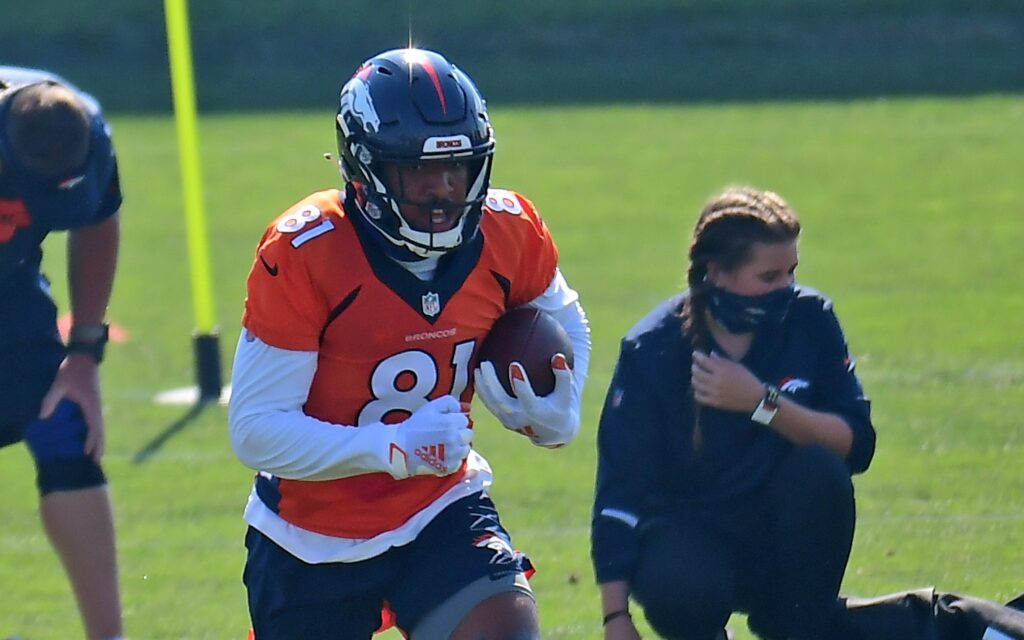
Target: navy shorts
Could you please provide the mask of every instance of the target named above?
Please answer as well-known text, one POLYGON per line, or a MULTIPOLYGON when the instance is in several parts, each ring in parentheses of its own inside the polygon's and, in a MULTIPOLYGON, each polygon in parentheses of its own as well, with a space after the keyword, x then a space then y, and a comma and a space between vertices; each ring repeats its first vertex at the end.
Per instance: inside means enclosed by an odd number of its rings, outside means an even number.
POLYGON ((527 557, 513 548, 492 501, 484 494, 474 494, 448 506, 410 543, 364 561, 349 563, 308 564, 294 557, 251 526, 246 537, 248 557, 243 577, 247 589, 250 613, 257 640, 296 640, 312 638, 327 640, 366 640, 380 627, 385 604, 394 614, 398 628, 410 631, 429 613, 466 586, 482 578, 500 579, 532 569, 527 557))
POLYGON ((101 468, 90 458, 84 455, 86 424, 78 406, 68 401, 59 403, 52 415, 45 420, 38 419, 42 399, 49 389, 66 354, 56 323, 56 307, 49 293, 49 284, 45 277, 32 269, 13 274, 0 291, 0 390, 0 448, 24 440, 34 457, 37 469, 37 484, 42 495, 55 491, 82 489, 106 484, 101 468))
POLYGON ((65 350, 57 328, 57 310, 49 294, 47 281, 39 273, 30 273, 12 275, 13 281, 2 283, 0 290, 0 392, 0 447, 19 441, 26 426, 38 416, 41 401, 50 387, 65 355, 65 350))

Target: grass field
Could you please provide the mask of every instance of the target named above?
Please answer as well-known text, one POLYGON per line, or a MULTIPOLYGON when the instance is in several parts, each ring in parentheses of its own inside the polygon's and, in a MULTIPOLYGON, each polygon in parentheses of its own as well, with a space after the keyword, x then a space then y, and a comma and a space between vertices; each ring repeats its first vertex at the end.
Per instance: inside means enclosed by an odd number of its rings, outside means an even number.
MULTIPOLYGON (((880 443, 873 467, 856 481, 860 519, 844 592, 868 596, 926 585, 1002 601, 1024 589, 1021 532, 1024 528, 1024 342, 1020 337, 1024 312, 1024 182, 1024 101, 1019 96, 970 99, 571 108, 493 109, 499 143, 494 185, 520 190, 536 202, 559 241, 563 271, 581 293, 593 326, 594 350, 581 436, 573 446, 557 451, 540 450, 503 430, 477 406, 478 445, 496 469, 495 497, 518 546, 530 552, 540 570, 534 581, 547 638, 599 638, 599 602, 589 562, 589 517, 594 469, 594 429, 620 337, 652 305, 676 291, 682 281, 688 236, 702 201, 727 184, 746 183, 777 190, 795 204, 805 225, 798 279, 832 295, 873 402, 880 443)), ((190 333, 193 326, 173 129, 169 117, 113 117, 126 195, 123 254, 111 317, 130 331, 130 341, 111 347, 103 370, 110 445, 106 465, 115 495, 127 633, 134 639, 243 639, 248 626, 240 575, 243 559, 241 511, 252 477, 228 448, 224 409, 211 406, 186 422, 153 456, 137 464, 135 454, 187 416, 188 408, 153 405, 154 393, 193 382, 190 333)), ((332 113, 221 115, 202 120, 204 174, 224 360, 229 366, 239 324, 245 276, 264 223, 306 192, 337 184, 336 170, 321 155, 333 147, 332 113)), ((63 575, 37 521, 32 465, 23 446, 0 450, 6 494, 0 505, 0 637, 17 633, 29 640, 79 637, 79 622, 63 575)), ((63 239, 49 243, 48 269, 59 277, 63 239)))

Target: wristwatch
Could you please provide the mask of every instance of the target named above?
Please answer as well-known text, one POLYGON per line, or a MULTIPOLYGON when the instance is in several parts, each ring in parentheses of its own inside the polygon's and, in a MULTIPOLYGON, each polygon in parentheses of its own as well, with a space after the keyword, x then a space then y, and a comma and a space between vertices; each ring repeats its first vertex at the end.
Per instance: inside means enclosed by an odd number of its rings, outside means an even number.
POLYGON ((752 421, 765 425, 770 425, 778 411, 778 398, 780 391, 775 385, 765 384, 765 394, 759 404, 755 409, 751 416, 752 421))
POLYGON ((109 339, 109 324, 104 324, 75 326, 71 328, 66 349, 67 353, 84 353, 93 357, 98 365, 103 360, 106 343, 109 339))

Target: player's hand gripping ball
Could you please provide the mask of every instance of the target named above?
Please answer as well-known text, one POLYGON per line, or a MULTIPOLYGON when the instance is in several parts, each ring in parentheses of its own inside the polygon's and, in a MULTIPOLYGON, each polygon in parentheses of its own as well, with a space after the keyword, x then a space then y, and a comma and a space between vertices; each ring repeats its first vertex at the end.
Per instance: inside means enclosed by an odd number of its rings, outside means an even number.
POLYGON ((550 316, 533 308, 519 308, 507 313, 497 320, 481 347, 480 363, 474 374, 477 395, 492 414, 496 416, 504 427, 527 437, 536 445, 549 448, 561 447, 574 439, 579 429, 579 405, 580 389, 573 372, 573 352, 571 340, 559 323, 550 316))
POLYGON ((529 307, 519 307, 504 314, 495 323, 481 346, 480 361, 492 363, 498 378, 506 393, 515 397, 509 378, 509 365, 513 362, 518 362, 523 366, 536 395, 542 397, 551 393, 555 385, 555 379, 552 369, 552 359, 556 353, 564 354, 569 367, 573 368, 573 352, 571 340, 565 330, 554 318, 540 310, 529 307))

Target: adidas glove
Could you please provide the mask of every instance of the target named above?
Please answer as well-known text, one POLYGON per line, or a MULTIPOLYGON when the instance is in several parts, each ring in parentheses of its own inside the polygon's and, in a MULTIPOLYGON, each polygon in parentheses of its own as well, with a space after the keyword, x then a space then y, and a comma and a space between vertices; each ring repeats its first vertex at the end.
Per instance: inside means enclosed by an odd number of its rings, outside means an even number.
POLYGON ((470 452, 472 435, 467 414, 463 410, 459 401, 450 394, 425 403, 403 422, 388 427, 391 436, 386 457, 391 475, 397 479, 423 475, 447 476, 457 471, 470 452))
POLYGON ((553 448, 560 447, 574 439, 579 429, 580 392, 574 375, 562 354, 556 354, 552 359, 552 367, 555 378, 555 387, 549 395, 539 397, 535 394, 525 370, 520 364, 514 362, 509 365, 509 376, 515 396, 510 396, 502 387, 492 363, 485 361, 480 363, 474 374, 476 391, 486 407, 506 428, 528 437, 535 445, 553 448))

